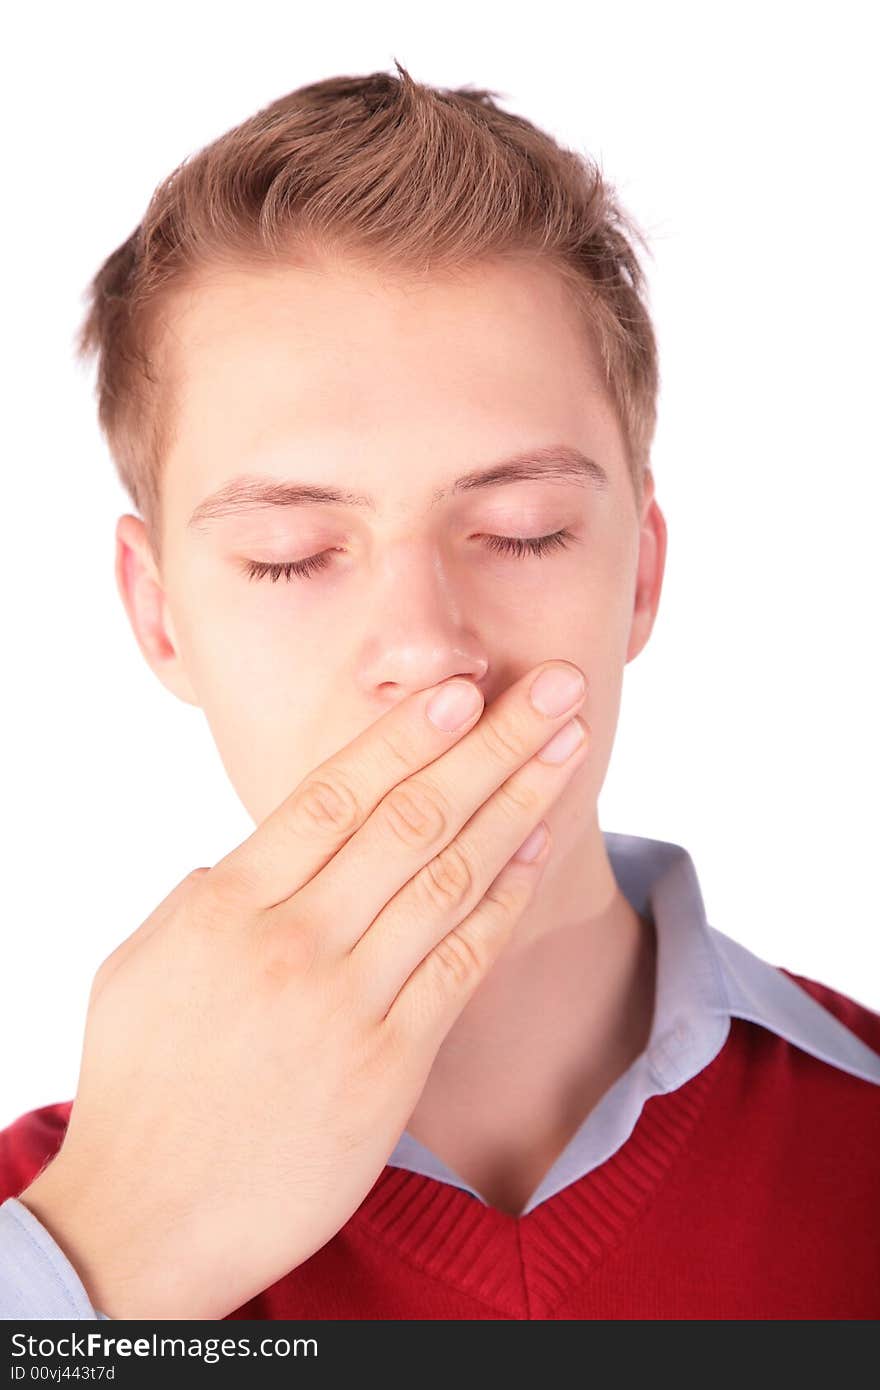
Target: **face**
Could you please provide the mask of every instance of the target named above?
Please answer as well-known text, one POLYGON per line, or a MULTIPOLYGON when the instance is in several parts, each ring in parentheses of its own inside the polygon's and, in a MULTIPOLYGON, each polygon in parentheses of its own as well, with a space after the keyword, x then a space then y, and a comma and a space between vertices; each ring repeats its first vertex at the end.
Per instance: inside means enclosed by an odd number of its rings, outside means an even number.
POLYGON ((426 283, 395 283, 340 267, 220 271, 175 302, 168 318, 170 362, 180 383, 179 429, 163 475, 162 574, 153 563, 140 519, 126 515, 117 526, 117 578, 138 642, 155 673, 179 698, 202 707, 232 785, 257 824, 312 770, 406 696, 457 674, 475 679, 489 702, 540 661, 564 657, 583 667, 589 682, 582 714, 591 729, 592 753, 548 814, 555 846, 547 876, 592 824, 616 729, 624 666, 645 645, 657 610, 665 553, 665 527, 648 473, 642 509, 637 511, 621 433, 603 383, 598 355, 551 268, 507 264, 426 283), (455 489, 455 480, 538 450, 544 459, 584 456, 598 466, 585 475, 557 472, 455 489), (257 502, 254 480, 266 484, 303 483, 371 499, 372 505, 346 505, 344 500, 282 505, 257 502), (251 478, 248 504, 204 505, 231 482, 251 478), (555 535, 540 554, 522 542, 555 535))

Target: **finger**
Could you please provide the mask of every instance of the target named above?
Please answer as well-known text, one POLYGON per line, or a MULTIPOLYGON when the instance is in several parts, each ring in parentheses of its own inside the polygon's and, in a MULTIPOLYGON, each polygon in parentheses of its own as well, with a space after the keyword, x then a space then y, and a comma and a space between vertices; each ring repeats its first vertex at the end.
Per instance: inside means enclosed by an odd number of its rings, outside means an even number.
MULTIPOLYGON (((350 950, 400 890, 454 841, 464 824, 568 721, 585 696, 583 674, 569 662, 550 663, 515 682, 488 707, 479 722, 444 755, 391 788, 366 823, 311 882, 302 902, 313 900, 324 924, 322 943, 336 950, 350 950), (560 711, 552 715, 541 711, 531 702, 531 692, 544 675, 558 672, 580 679, 580 692, 567 703, 544 706, 560 711)), ((495 872, 540 819, 555 781, 553 768, 536 766, 529 782, 509 785, 506 836, 503 817, 495 843, 479 845, 478 868, 495 852, 495 872), (529 786, 535 787, 530 805, 510 808, 509 795, 526 794, 529 786)))
POLYGON ((483 712, 483 694, 473 682, 457 678, 406 697, 308 775, 248 837, 215 864, 211 873, 223 892, 227 889, 237 908, 261 912, 287 900, 314 877, 367 820, 390 788, 444 753, 473 726, 483 712), (474 693, 474 707, 458 728, 440 729, 426 714, 437 692, 452 693, 461 686, 474 693))
POLYGON ((547 835, 539 854, 528 863, 512 858, 495 878, 476 907, 433 947, 392 998, 382 1024, 391 1045, 432 1061, 448 1031, 514 934, 517 922, 534 897, 550 855, 551 839, 548 826, 542 822, 547 835))
POLYGON ((566 760, 558 764, 543 763, 537 757, 516 773, 477 811, 449 844, 392 898, 357 942, 350 956, 358 978, 358 998, 368 1015, 377 1021, 384 1016, 405 979, 432 950, 475 909, 511 857, 544 816, 587 755, 589 741, 585 734, 566 760))

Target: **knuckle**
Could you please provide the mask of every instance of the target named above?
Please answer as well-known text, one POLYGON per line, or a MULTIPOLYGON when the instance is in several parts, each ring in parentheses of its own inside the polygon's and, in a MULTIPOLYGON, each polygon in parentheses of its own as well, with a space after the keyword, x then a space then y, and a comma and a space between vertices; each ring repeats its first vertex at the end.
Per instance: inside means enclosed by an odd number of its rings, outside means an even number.
POLYGON ((181 910, 197 899, 206 876, 214 871, 206 867, 199 867, 191 870, 185 874, 151 913, 147 921, 162 921, 175 916, 181 910))
POLYGON ((512 763, 517 764, 524 761, 528 752, 524 730, 508 719, 500 719, 486 716, 477 727, 486 749, 493 760, 503 767, 509 767, 512 763))
POLYGON ((474 871, 466 853, 458 842, 454 841, 432 860, 427 863, 416 877, 415 884, 422 899, 431 912, 457 910, 470 900, 474 890, 474 871))
POLYGON ((344 777, 336 773, 329 777, 326 772, 319 777, 308 779, 301 788, 294 805, 294 820, 303 823, 307 833, 351 833, 358 827, 362 819, 358 797, 344 777))
POLYGON ((439 965, 446 976, 452 979, 454 985, 458 988, 465 988, 485 973, 488 962, 474 939, 469 933, 456 930, 451 932, 438 943, 435 949, 439 965))
POLYGON ((180 898, 185 902, 199 901, 200 896, 206 896, 214 891, 214 886, 207 887, 209 875, 214 874, 215 870, 201 867, 192 870, 185 875, 183 879, 168 897, 169 905, 180 898))
POLYGON ((393 787, 380 804, 384 825, 400 842, 408 847, 422 848, 436 844, 449 833, 450 809, 442 792, 433 784, 423 779, 411 778, 393 787))
POLYGON ((189 889, 188 907, 198 922, 211 927, 220 927, 232 917, 237 918, 242 905, 250 899, 256 886, 255 873, 246 863, 239 861, 221 862, 206 871, 197 870, 187 878, 189 889))
POLYGON ((101 962, 93 975, 89 997, 90 1003, 103 988, 107 980, 112 973, 118 957, 118 953, 115 949, 101 962))
POLYGON ((384 775, 388 775, 389 767, 392 772, 408 776, 413 770, 413 752, 400 741, 401 730, 398 726, 376 731, 377 743, 376 753, 384 775))
POLYGON ((528 900, 529 893, 522 883, 513 883, 502 876, 486 893, 483 901, 487 908, 495 917, 514 918, 519 915, 528 900))
POLYGON ((299 919, 271 925, 263 934, 259 942, 259 976, 264 986, 273 990, 287 986, 294 979, 300 980, 313 977, 322 958, 320 930, 312 920, 299 919))
POLYGON ((512 821, 518 822, 524 817, 528 819, 538 817, 541 804, 541 798, 537 790, 522 778, 512 778, 498 789, 495 795, 495 802, 512 821))

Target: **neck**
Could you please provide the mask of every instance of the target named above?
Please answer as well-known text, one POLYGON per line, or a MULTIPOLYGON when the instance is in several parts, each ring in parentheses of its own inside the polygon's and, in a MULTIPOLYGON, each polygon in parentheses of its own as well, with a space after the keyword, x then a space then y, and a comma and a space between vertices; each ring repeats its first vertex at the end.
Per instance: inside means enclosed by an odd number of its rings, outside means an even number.
POLYGON ((597 1101, 645 1048, 652 1024, 656 973, 656 941, 652 921, 638 915, 617 886, 598 823, 594 820, 590 830, 548 867, 534 900, 515 926, 510 941, 445 1038, 406 1129, 495 1204, 518 1210, 597 1101))

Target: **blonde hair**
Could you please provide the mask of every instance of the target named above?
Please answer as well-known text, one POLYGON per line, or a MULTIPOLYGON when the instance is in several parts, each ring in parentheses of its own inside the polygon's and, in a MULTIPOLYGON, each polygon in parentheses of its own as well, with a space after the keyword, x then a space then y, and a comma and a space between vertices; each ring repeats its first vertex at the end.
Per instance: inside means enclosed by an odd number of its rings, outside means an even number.
POLYGON ((551 265, 563 276, 574 303, 596 335, 606 380, 622 431, 638 508, 655 428, 659 376, 655 335, 646 304, 646 287, 633 242, 647 243, 592 159, 563 147, 523 117, 501 110, 487 90, 435 88, 416 82, 395 58, 396 76, 382 72, 316 81, 275 100, 182 162, 154 191, 140 224, 100 267, 86 290, 88 307, 75 344, 79 358, 97 357, 96 392, 99 422, 121 481, 142 516, 155 557, 161 564, 160 493, 162 466, 174 433, 174 386, 162 354, 162 312, 170 298, 213 265, 290 263, 295 253, 341 256, 382 273, 428 276, 498 258, 532 258, 551 265))

